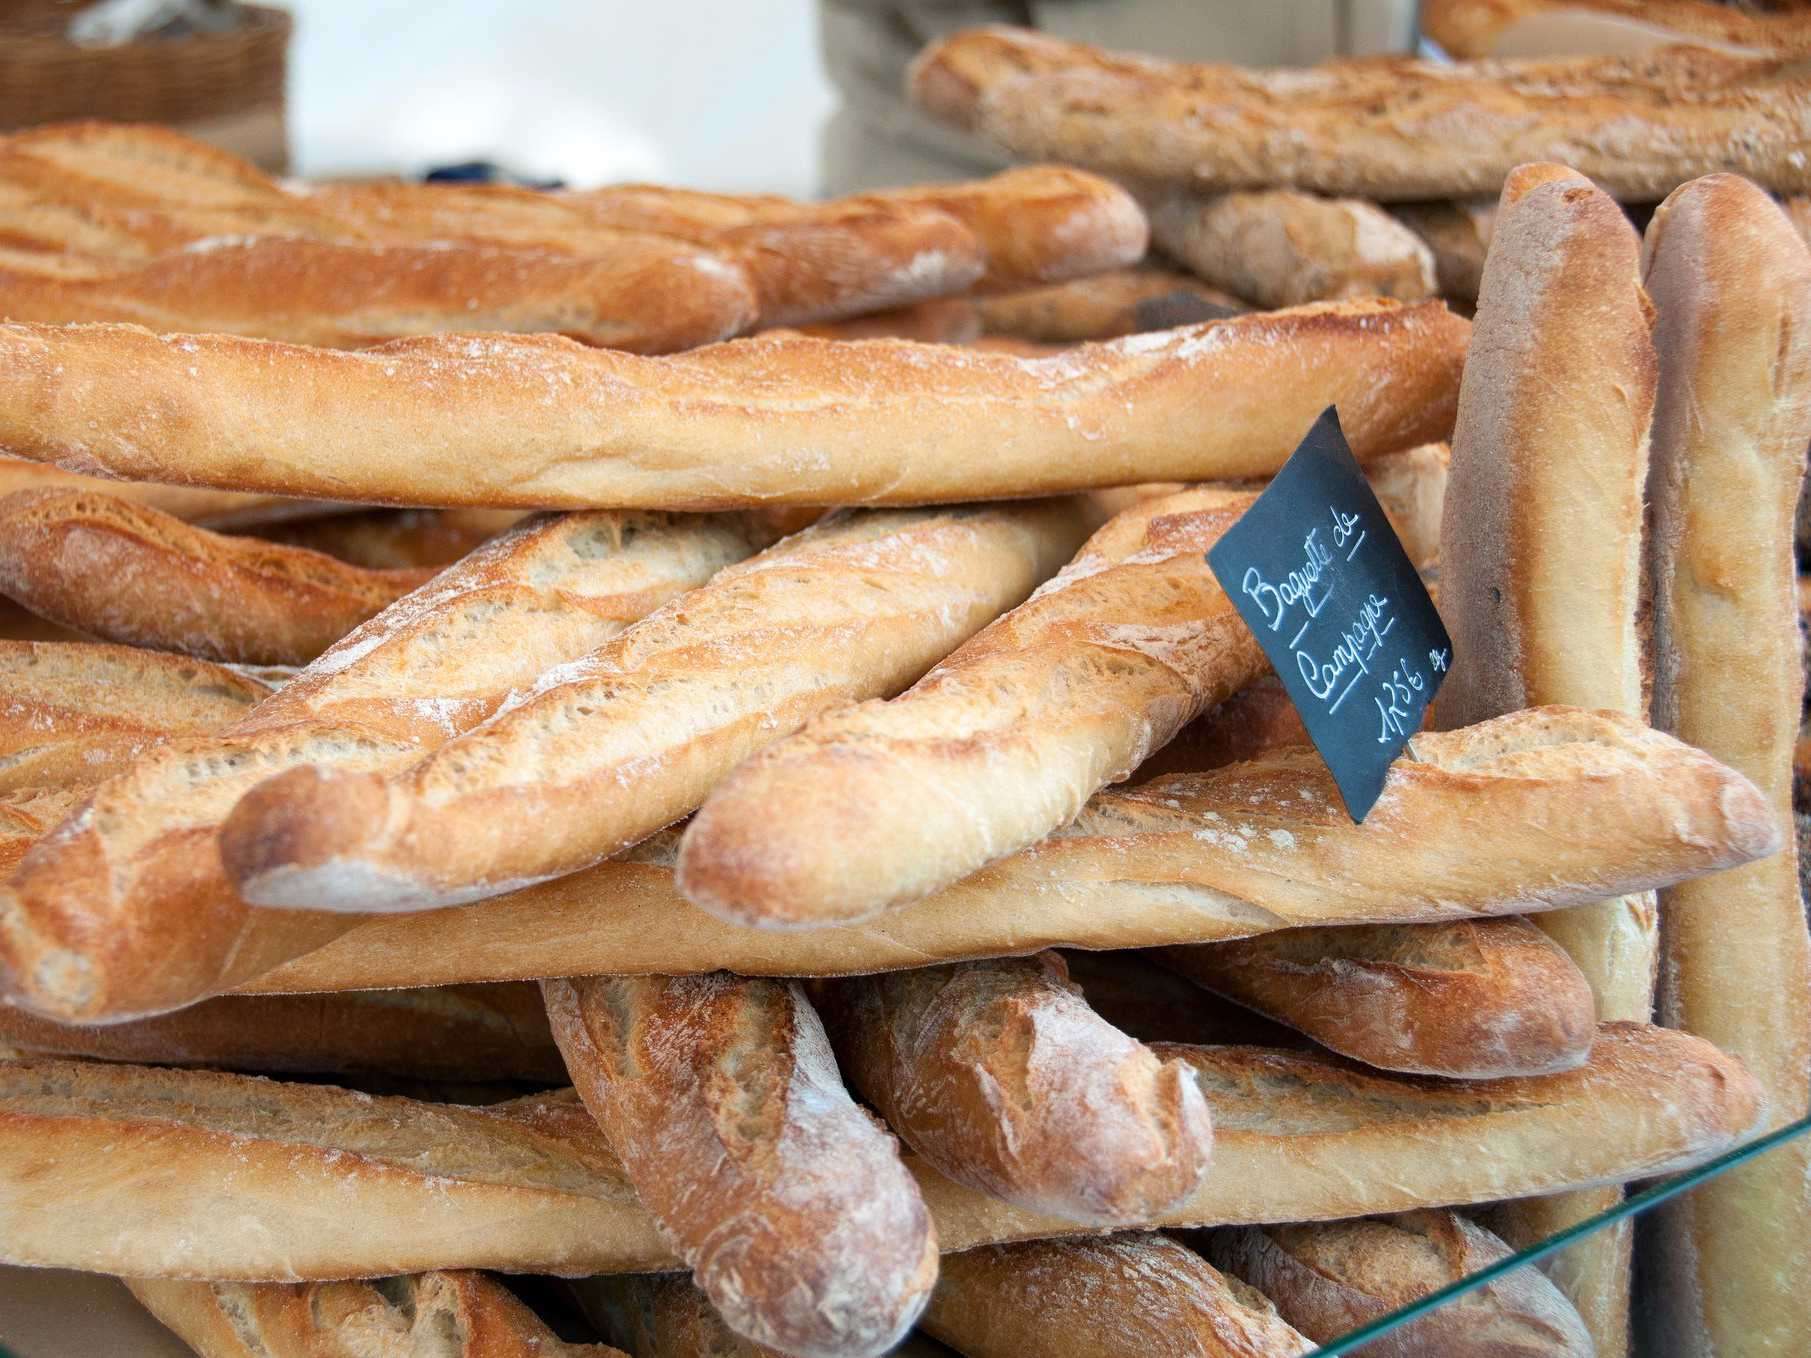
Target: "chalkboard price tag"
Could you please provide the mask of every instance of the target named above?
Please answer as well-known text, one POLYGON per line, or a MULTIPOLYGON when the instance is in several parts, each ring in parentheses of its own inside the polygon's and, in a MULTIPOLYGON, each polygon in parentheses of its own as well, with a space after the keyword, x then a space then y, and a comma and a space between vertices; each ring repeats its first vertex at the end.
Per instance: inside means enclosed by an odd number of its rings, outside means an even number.
POLYGON ((1328 407, 1256 502, 1207 554, 1210 567, 1271 660, 1313 741, 1332 773, 1349 814, 1361 823, 1381 793, 1388 768, 1415 732, 1451 664, 1451 643, 1431 599, 1365 479, 1344 437, 1334 408, 1328 407))

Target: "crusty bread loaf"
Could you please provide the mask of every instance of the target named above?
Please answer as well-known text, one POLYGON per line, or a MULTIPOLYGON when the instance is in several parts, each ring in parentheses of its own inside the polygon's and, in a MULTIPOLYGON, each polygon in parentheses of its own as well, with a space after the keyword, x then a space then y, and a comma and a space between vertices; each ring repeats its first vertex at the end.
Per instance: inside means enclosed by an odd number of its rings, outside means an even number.
POLYGON ((1282 307, 1335 298, 1379 295, 1415 302, 1434 296, 1436 284, 1433 256, 1417 235, 1374 204, 1356 198, 1331 199, 1288 189, 1203 194, 1174 185, 1148 190, 1143 197, 1149 211, 1154 245, 1210 284, 1265 307, 1282 307))
MULTIPOLYGON (((1313 1224, 1243 1227, 1214 1232, 1205 1243, 1209 1260, 1270 1298, 1284 1319, 1313 1341, 1326 1344, 1511 1255, 1508 1246, 1487 1231, 1452 1211, 1418 1211, 1387 1218, 1313 1224)), ((1365 1347, 1379 1358, 1593 1358, 1595 1350, 1579 1313, 1541 1272, 1530 1265, 1467 1293, 1365 1347)))
MULTIPOLYGON (((1767 196, 1741 180, 1720 175, 1685 186, 1656 211, 1645 244, 1645 277, 1660 309, 1661 398, 1656 414, 1649 547, 1654 602, 1655 720, 1745 771, 1761 790, 1789 847, 1774 859, 1663 895, 1663 1015, 1742 1056, 1768 1096, 1770 1126, 1802 1117, 1811 1098, 1811 953, 1792 850, 1791 766, 1803 690, 1791 539, 1811 420, 1811 257, 1767 196)), ((1811 1274, 1811 1148, 1802 1140, 1697 1191, 1671 1208, 1663 1236, 1667 1243, 1665 1301, 1683 1355, 1811 1351, 1811 1311, 1805 1304, 1804 1279, 1811 1274)))
POLYGON ((1462 59, 1551 53, 1624 53, 1686 42, 1732 51, 1801 53, 1811 49, 1811 20, 1802 15, 1753 14, 1749 9, 1701 0, 1424 0, 1420 15, 1421 30, 1451 56, 1462 59))
POLYGON ((476 552, 347 637, 229 730, 166 745, 98 787, 86 811, 38 849, 0 895, 0 992, 31 1009, 62 1020, 114 1020, 156 1012, 226 989, 345 931, 354 921, 322 912, 253 912, 234 895, 219 862, 214 831, 244 791, 277 771, 303 763, 361 768, 401 765, 484 718, 545 670, 588 652, 628 623, 768 541, 769 529, 746 518, 603 513, 532 519, 476 552))
POLYGON ((1158 1233, 1130 1233, 1099 1239, 1051 1240, 981 1248, 950 1256, 923 1323, 926 1330, 970 1358, 1019 1358, 1027 1354, 1060 1354, 1067 1358, 1119 1358, 1131 1354, 1169 1354, 1194 1358, 1296 1358, 1314 1348, 1257 1290, 1222 1274, 1184 1244, 1158 1233))
POLYGON ((589 349, 552 336, 427 336, 350 354, 227 336, 157 336, 133 326, 0 326, 0 450, 127 477, 403 504, 726 508, 749 503, 906 503, 1024 495, 1140 481, 1266 475, 1278 468, 1325 406, 1338 405, 1345 433, 1361 460, 1449 434, 1468 324, 1439 305, 1349 301, 1139 335, 1037 361, 893 341, 842 342, 799 337, 741 340, 662 360, 589 349))
POLYGON ((1240 299, 1207 286, 1189 274, 1147 266, 1103 273, 1073 281, 983 298, 974 304, 983 328, 991 336, 1008 336, 1030 341, 1062 343, 1107 339, 1237 314, 1248 308, 1240 299))
POLYGON ((923 897, 1037 841, 1074 818, 1100 787, 1121 780, 1207 706, 1229 697, 1265 670, 1265 655, 1207 563, 1206 553, 1254 502, 1251 495, 1209 488, 1134 505, 1110 521, 1032 599, 982 630, 901 697, 828 712, 735 769, 709 796, 681 842, 677 881, 689 901, 726 920, 757 927, 796 928, 858 921, 923 897))
POLYGON ((1797 153, 1811 124, 1811 81, 1789 61, 1680 47, 1635 56, 1452 64, 1407 59, 1333 63, 1311 70, 1266 70, 1214 64, 1181 64, 1107 51, 1011 28, 993 27, 961 31, 927 48, 908 77, 912 99, 932 116, 1021 156, 1061 160, 1108 174, 1189 184, 1204 190, 1286 187, 1384 200, 1437 198, 1495 192, 1515 165, 1561 157, 1621 198, 1651 202, 1691 176, 1722 170, 1744 173, 1781 192, 1811 190, 1811 163, 1797 153))
POLYGON ((549 1019, 579 1093, 616 1151, 643 1202, 732 1330, 804 1358, 879 1355, 904 1335, 921 1311, 937 1275, 937 1237, 915 1183, 899 1160, 895 1141, 846 1093, 819 1018, 796 984, 718 974, 693 978, 613 977, 543 983, 549 1019))
MULTIPOLYGON (((1657 380, 1652 307, 1640 284, 1639 241, 1618 205, 1581 175, 1554 164, 1519 166, 1504 186, 1479 294, 1476 345, 1468 358, 1440 538, 1440 610, 1453 640, 1454 663, 1433 710, 1437 724, 1459 725, 1535 703, 1561 702, 1644 713, 1642 536, 1649 433, 1657 380)), ((1651 896, 1628 896, 1540 921, 1580 965, 1603 1018, 1646 1021, 1652 1014, 1657 918, 1651 896)), ((1608 1295, 1569 1294, 1591 1323, 1598 1347, 1613 1358, 1627 1349, 1628 1273, 1602 1262, 1628 1256, 1626 1223, 1570 1250, 1575 1281, 1607 1284, 1608 1295)), ((1539 1202, 1515 1209, 1541 1221, 1542 1236, 1560 1228, 1560 1220, 1606 1209, 1616 1195, 1601 1194, 1577 1203, 1539 1202)))
POLYGON ((375 921, 258 983, 264 989, 364 988, 601 972, 684 973, 726 968, 746 974, 834 976, 1025 952, 1052 946, 1117 948, 1211 941, 1312 924, 1427 921, 1547 909, 1659 885, 1772 853, 1781 838, 1754 789, 1707 757, 1625 718, 1564 708, 1514 714, 1461 732, 1416 735, 1363 826, 1346 817, 1325 764, 1311 748, 1293 748, 1203 775, 1176 775, 1096 797, 1075 822, 1044 841, 876 924, 795 931, 747 930, 688 908, 673 889, 673 837, 663 836, 595 869, 484 905, 375 921), (1515 834, 1478 836, 1478 824, 1518 827, 1515 834))
POLYGON ((914 1151, 949 1178, 1040 1214, 1101 1226, 1157 1219, 1191 1195, 1207 1172, 1212 1141, 1209 1111, 1184 1064, 1158 1062, 1147 1049, 1093 1012, 1055 953, 1028 958, 991 960, 820 983, 816 990, 844 1078, 914 1151))
POLYGON ((1476 303, 1493 227, 1497 201, 1495 197, 1392 204, 1390 211, 1421 238, 1433 256, 1439 295, 1466 306, 1476 303))
POLYGON ((159 1065, 199 1066, 252 1072, 393 1075, 453 1081, 526 1080, 558 1085, 566 1081, 565 1069, 551 1038, 538 989, 521 983, 345 993, 327 995, 228 996, 150 1019, 97 1026, 60 1025, 11 1007, 0 1007, 0 1042, 25 1052, 159 1065))
POLYGON ((184 520, 214 527, 229 527, 321 512, 326 506, 285 498, 165 485, 153 482, 123 481, 94 477, 23 459, 0 456, 0 497, 22 490, 65 489, 94 491, 139 503, 184 520))
POLYGON ((378 569, 440 568, 451 564, 525 517, 520 511, 472 509, 454 510, 378 510, 286 519, 250 527, 244 531, 259 539, 317 551, 357 566, 378 569))
MULTIPOLYGON (((239 1076, 79 1062, 0 1062, 0 1261, 150 1276, 203 1276, 286 1281, 463 1267, 577 1274, 677 1267, 677 1258, 627 1184, 595 1121, 569 1093, 471 1109, 239 1076)), ((1761 1112, 1759 1091, 1740 1063, 1693 1036, 1643 1025, 1604 1024, 1586 1065, 1565 1073, 1467 1084, 1361 1073, 1338 1059, 1244 1047, 1157 1047, 1191 1064, 1217 1120, 1215 1172, 1160 1225, 1224 1225, 1329 1219, 1539 1193, 1666 1172, 1716 1155, 1753 1127, 1761 1112)), ((945 1250, 1073 1232, 1074 1224, 1036 1215, 959 1185, 908 1157, 945 1250)))
POLYGON ((848 513, 827 518, 667 604, 594 651, 537 679, 531 692, 413 766, 387 775, 295 769, 250 791, 221 827, 220 856, 245 899, 259 905, 356 911, 421 909, 464 903, 589 867, 691 812, 729 768, 834 704, 896 693, 1054 573, 1094 523, 1085 503, 1073 499, 989 507, 848 513))
POLYGON ((241 717, 271 692, 267 685, 235 669, 192 658, 122 646, 87 643, 0 641, 0 689, 7 697, 0 709, 0 793, 40 788, 82 789, 120 771, 145 750, 166 740, 214 731, 241 717))
POLYGON ((39 490, 16 493, 0 501, 0 592, 58 623, 107 640, 220 660, 259 664, 305 664, 364 621, 430 577, 426 569, 370 570, 308 550, 213 533, 141 505, 88 491, 39 490))
POLYGON ((622 1351, 604 1344, 567 1344, 504 1286, 482 1274, 462 1271, 415 1274, 369 1282, 264 1283, 126 1279, 126 1285, 141 1303, 204 1358, 629 1358, 622 1351))
POLYGON ((1535 1074, 1574 1067, 1584 1060, 1596 1029, 1595 1005, 1588 982, 1564 950, 1524 919, 1510 918, 1409 925, 1369 925, 1279 931, 1249 939, 1160 951, 1158 960, 1207 988, 1307 1034, 1331 1050, 1376 1068, 1468 1079, 1535 1074))

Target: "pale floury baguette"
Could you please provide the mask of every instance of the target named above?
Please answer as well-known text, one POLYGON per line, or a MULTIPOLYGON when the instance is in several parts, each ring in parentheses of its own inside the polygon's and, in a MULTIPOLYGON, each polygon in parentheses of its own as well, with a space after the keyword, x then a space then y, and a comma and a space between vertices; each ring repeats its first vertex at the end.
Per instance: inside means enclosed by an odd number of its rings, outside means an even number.
POLYGON ((1523 918, 1509 918, 1406 925, 1367 925, 1279 931, 1249 939, 1160 951, 1159 961, 1203 986, 1305 1033, 1333 1051, 1380 1069, 1471 1079, 1534 1074, 1573 1067, 1585 1059, 1598 1022, 1591 987, 1561 947, 1523 918))
MULTIPOLYGON (((1811 1097, 1811 954, 1792 849, 1792 760, 1803 695, 1792 528, 1811 428, 1811 258, 1775 206, 1750 184, 1721 175, 1680 188, 1654 215, 1645 244, 1645 277, 1660 309, 1661 398, 1655 422, 1654 473, 1650 487, 1656 722, 1743 770, 1762 791, 1789 847, 1775 858, 1662 896, 1664 1017, 1741 1055, 1768 1096, 1770 1126, 1803 1117, 1811 1097)), ((1665 1304, 1683 1355, 1811 1352, 1811 1317, 1803 1287, 1811 1271, 1811 1150, 1802 1139, 1695 1192, 1674 1206, 1665 1221, 1665 1304)))
POLYGON ((1342 297, 1383 296, 1418 302, 1436 294, 1435 266, 1430 251, 1412 231, 1372 203, 1356 199, 1331 199, 1287 189, 1198 195, 1185 187, 1169 186, 1144 192, 1155 246, 1209 283, 1264 307, 1282 307, 1342 297))
MULTIPOLYGON (((1649 437, 1657 379, 1652 306, 1640 283, 1639 240, 1618 205, 1581 175, 1555 164, 1518 166, 1503 188, 1479 295, 1476 342, 1468 358, 1442 523, 1439 607, 1454 644, 1454 665, 1433 709, 1437 724, 1457 726, 1533 704, 1560 702, 1644 714, 1642 534, 1649 437)), ((1602 1018, 1646 1021, 1652 1014, 1657 922, 1652 897, 1632 895, 1539 921, 1584 971, 1602 1018)), ((1557 1266, 1606 1358, 1627 1349, 1629 1225, 1625 1223, 1567 1250, 1557 1266)), ((1542 1238, 1611 1204, 1614 1194, 1520 1206, 1542 1238)))
POLYGON ((598 868, 485 904, 365 923, 355 933, 259 982, 264 989, 364 988, 598 972, 696 973, 725 967, 745 974, 824 975, 859 973, 1060 947, 1119 948, 1218 940, 1313 924, 1430 921, 1558 908, 1750 861, 1777 849, 1781 834, 1753 786, 1702 754, 1622 716, 1539 708, 1457 732, 1416 735, 1364 825, 1353 825, 1317 752, 1297 746, 1207 774, 1171 775, 1125 791, 1104 791, 1063 831, 875 924, 793 931, 748 930, 689 908, 673 888, 673 836, 663 835, 598 868), (1478 836, 1478 823, 1519 827, 1515 834, 1478 836))
POLYGON ((677 882, 689 900, 720 918, 755 927, 800 928, 862 920, 932 893, 1068 824, 1100 787, 1122 779, 1206 707, 1236 692, 1268 667, 1263 652, 1206 563, 1206 553, 1253 503, 1253 495, 1217 490, 1194 490, 1133 506, 1110 521, 1030 600, 982 631, 901 697, 828 712, 735 770, 713 791, 682 839, 677 882))
POLYGON ((549 1031, 538 987, 518 983, 356 992, 326 995, 229 996, 202 1002, 156 1018, 100 1025, 61 1025, 9 1006, 0 1007, 0 1043, 22 1052, 144 1064, 194 1066, 251 1072, 356 1075, 374 1074, 447 1081, 521 1080, 565 1084, 565 1069, 549 1031))
POLYGON ((146 750, 169 739, 206 733, 228 725, 270 694, 269 686, 235 669, 184 656, 106 644, 0 641, 0 686, 7 698, 0 710, 0 793, 45 788, 82 789, 120 771, 146 750))
POLYGON ((731 767, 833 705, 896 693, 1051 576, 1095 523, 1085 503, 1074 499, 992 507, 846 513, 821 521, 664 606, 590 654, 539 677, 532 690, 412 767, 385 776, 298 769, 252 790, 222 826, 221 858, 246 899, 260 905, 353 911, 422 909, 469 902, 594 865, 691 812, 731 767))
POLYGON ((254 912, 236 897, 219 863, 214 832, 242 793, 277 771, 303 763, 369 768, 408 764, 453 734, 482 720, 545 670, 583 655, 632 621, 771 540, 768 528, 748 518, 605 513, 540 518, 509 532, 369 621, 226 731, 166 744, 95 788, 91 800, 23 863, 0 891, 0 993, 53 1019, 116 1020, 173 1008, 238 984, 347 930, 355 921, 320 912, 254 912))
POLYGON ((921 1157, 950 1178, 1041 1214, 1102 1226, 1152 1220, 1184 1201, 1201 1183, 1211 1156, 1210 1112, 1183 1063, 1164 1063, 1092 1011, 1056 953, 1029 958, 992 960, 821 983, 816 990, 845 1079, 921 1157))
POLYGON ((565 1343, 503 1285, 477 1272, 431 1272, 369 1282, 351 1281, 290 1284, 139 1279, 123 1280, 136 1298, 202 1358, 629 1358, 620 1350, 604 1344, 565 1343))
POLYGON ((933 116, 1021 156, 1058 160, 1118 176, 1191 184, 1205 190, 1285 187, 1384 200, 1437 198, 1495 192, 1515 165, 1562 157, 1621 198, 1650 202, 1692 176, 1723 170, 1744 173, 1781 192, 1811 190, 1811 164, 1799 151, 1811 122, 1811 81, 1790 61, 1681 47, 1636 56, 1450 63, 1406 60, 1337 62, 1306 70, 1174 63, 1058 40, 1019 29, 994 27, 958 32, 923 51, 909 75, 911 98, 933 116))
POLYGON ((937 1237, 917 1186, 900 1161, 893 1137, 844 1090, 822 1024, 797 984, 717 974, 693 978, 607 977, 543 983, 549 1018, 577 1089, 620 1158, 639 1196, 732 1330, 804 1358, 865 1358, 888 1350, 915 1321, 937 1276, 937 1237))
POLYGON ((432 577, 428 569, 377 570, 356 566, 315 551, 202 529, 145 506, 94 492, 45 490, 16 493, 0 501, 0 591, 39 615, 102 640, 248 664, 304 665, 369 618, 432 577))
POLYGON ((1145 481, 1272 474, 1326 405, 1338 404, 1345 432, 1360 459, 1448 436, 1469 324, 1438 305, 1351 301, 1241 317, 1113 341, 1038 360, 888 340, 845 342, 795 336, 734 341, 663 359, 591 349, 554 336, 425 336, 354 353, 216 335, 157 336, 133 326, 0 326, 0 451, 131 478, 403 504, 575 507, 727 508, 770 503, 906 504, 1026 495, 1145 481))
MULTIPOLYGON (((469 1267, 574 1275, 680 1267, 679 1259, 629 1185, 596 1122, 569 1091, 480 1109, 239 1076, 82 1062, 33 1060, 0 1064, 0 1262, 150 1276, 292 1281, 469 1267)), ((1563 1074, 1463 1083, 1361 1073, 1337 1058, 1245 1047, 1155 1046, 1161 1057, 1187 1060, 1216 1116, 1215 1166, 1195 1194, 1156 1225, 1223 1225, 1325 1219, 1494 1200, 1666 1172, 1715 1156, 1751 1129, 1761 1114, 1760 1093, 1740 1063, 1693 1036, 1644 1025, 1604 1024, 1585 1065, 1563 1074)), ((1075 1232, 1074 1223, 1037 1215, 951 1182, 908 1155, 943 1250, 1075 1232)))
MULTIPOLYGON (((1316 1343, 1328 1343, 1511 1255, 1503 1241, 1454 1211, 1420 1211, 1384 1218, 1310 1224, 1245 1227, 1215 1232, 1204 1242, 1208 1259, 1269 1297, 1284 1318, 1316 1343)), ((1531 1264, 1468 1293, 1364 1347, 1381 1358, 1596 1358, 1590 1335, 1569 1300, 1531 1264)))
POLYGON ((1027 1354, 1060 1354, 1067 1358, 1120 1358, 1128 1354, 1175 1355, 1179 1358, 1295 1358, 1313 1351, 1312 1343, 1278 1315, 1276 1307, 1257 1290, 1220 1272, 1181 1242, 1158 1233, 1129 1233, 1098 1239, 1051 1240, 982 1248, 946 1257, 943 1274, 923 1322, 925 1330, 970 1358, 1018 1358, 1027 1354))

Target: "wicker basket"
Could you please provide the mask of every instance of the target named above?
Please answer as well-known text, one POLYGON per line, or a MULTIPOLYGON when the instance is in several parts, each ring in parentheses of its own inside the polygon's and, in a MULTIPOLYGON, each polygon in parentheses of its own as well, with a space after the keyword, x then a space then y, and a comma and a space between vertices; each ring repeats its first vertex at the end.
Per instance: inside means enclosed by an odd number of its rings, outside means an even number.
POLYGON ((61 36, 69 17, 81 6, 69 0, 0 0, 0 130, 84 118, 167 124, 239 154, 274 172, 287 168, 284 104, 286 51, 293 24, 286 11, 258 6, 241 6, 242 24, 226 32, 140 40, 113 47, 82 47, 61 36))

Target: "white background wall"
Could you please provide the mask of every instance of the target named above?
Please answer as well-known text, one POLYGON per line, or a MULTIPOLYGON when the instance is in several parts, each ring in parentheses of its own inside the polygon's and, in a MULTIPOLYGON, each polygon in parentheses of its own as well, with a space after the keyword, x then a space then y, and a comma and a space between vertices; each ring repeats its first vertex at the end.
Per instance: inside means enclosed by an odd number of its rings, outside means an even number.
POLYGON ((290 74, 291 151, 295 170, 305 175, 419 170, 430 163, 490 158, 529 173, 584 185, 623 179, 647 179, 693 187, 809 195, 815 191, 817 129, 832 100, 817 57, 813 0, 427 0, 284 0, 297 19, 290 74))

